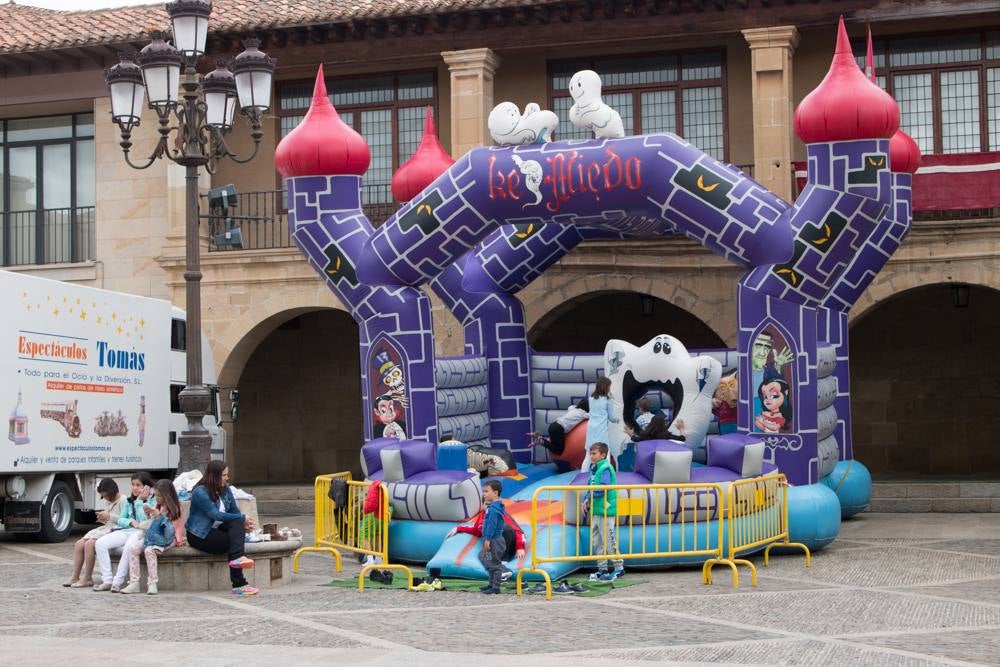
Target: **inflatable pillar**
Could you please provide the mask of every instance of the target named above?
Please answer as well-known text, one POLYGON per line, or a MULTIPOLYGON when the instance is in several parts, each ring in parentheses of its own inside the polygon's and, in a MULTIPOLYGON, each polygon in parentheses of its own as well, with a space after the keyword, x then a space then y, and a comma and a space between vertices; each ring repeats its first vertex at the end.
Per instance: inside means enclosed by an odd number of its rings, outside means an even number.
POLYGON ((289 230, 292 239, 359 325, 361 345, 362 392, 365 438, 388 437, 437 439, 433 330, 430 302, 420 289, 375 287, 360 283, 356 270, 362 248, 374 230, 361 208, 361 178, 371 159, 365 140, 341 122, 327 95, 321 67, 317 76, 312 103, 304 121, 281 141, 275 155, 276 166, 286 179, 289 230))

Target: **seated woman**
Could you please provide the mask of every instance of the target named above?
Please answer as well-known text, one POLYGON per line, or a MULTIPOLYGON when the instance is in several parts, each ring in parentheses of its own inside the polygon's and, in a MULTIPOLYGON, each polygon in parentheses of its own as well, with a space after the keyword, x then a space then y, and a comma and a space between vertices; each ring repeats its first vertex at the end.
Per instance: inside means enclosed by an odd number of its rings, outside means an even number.
POLYGON ((682 442, 686 440, 684 433, 684 422, 680 419, 676 420, 674 423, 680 433, 676 434, 672 432, 668 429, 668 425, 665 419, 661 414, 654 415, 646 427, 640 431, 638 431, 626 424, 625 429, 633 442, 638 442, 646 440, 672 440, 682 442))
POLYGON ((258 589, 248 585, 242 570, 253 567, 254 562, 244 555, 245 530, 253 530, 253 521, 240 512, 228 483, 230 471, 223 461, 212 460, 207 464, 205 473, 192 492, 189 516, 185 525, 188 543, 193 548, 211 554, 228 554, 230 577, 234 595, 245 596, 258 594, 258 589))

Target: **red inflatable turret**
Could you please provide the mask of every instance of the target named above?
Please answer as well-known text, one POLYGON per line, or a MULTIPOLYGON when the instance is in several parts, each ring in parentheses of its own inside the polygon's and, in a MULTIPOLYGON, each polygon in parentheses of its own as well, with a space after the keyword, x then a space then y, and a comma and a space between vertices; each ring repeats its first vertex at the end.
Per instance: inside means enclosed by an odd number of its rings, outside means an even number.
POLYGON ((286 178, 301 176, 322 175, 363 175, 370 164, 370 151, 367 143, 363 137, 342 121, 328 98, 322 65, 319 66, 311 105, 302 122, 281 140, 275 152, 275 164, 278 171, 286 178))
POLYGON ((867 78, 858 67, 852 52, 842 16, 839 24, 837 44, 829 72, 820 84, 799 105, 794 116, 795 132, 805 144, 882 138, 889 139, 895 134, 899 126, 899 109, 894 99, 867 78))
POLYGON ((392 193, 397 202, 404 203, 412 199, 450 167, 455 162, 443 148, 437 136, 430 108, 428 106, 425 117, 424 132, 420 143, 413 156, 396 171, 392 179, 392 193))
POLYGON ((890 141, 890 171, 901 173, 915 173, 921 164, 921 152, 915 141, 904 131, 900 130, 895 133, 890 141))

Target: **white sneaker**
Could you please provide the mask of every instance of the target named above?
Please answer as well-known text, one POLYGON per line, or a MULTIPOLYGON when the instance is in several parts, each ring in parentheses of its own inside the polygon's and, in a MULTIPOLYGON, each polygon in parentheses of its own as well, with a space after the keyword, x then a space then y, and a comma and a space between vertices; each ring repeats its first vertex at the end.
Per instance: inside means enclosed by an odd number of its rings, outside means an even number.
POLYGON ((147 584, 147 595, 158 595, 158 588, 157 583, 153 582, 147 584))
POLYGON ((123 594, 134 594, 141 593, 141 584, 137 581, 131 581, 127 586, 119 591, 123 594))

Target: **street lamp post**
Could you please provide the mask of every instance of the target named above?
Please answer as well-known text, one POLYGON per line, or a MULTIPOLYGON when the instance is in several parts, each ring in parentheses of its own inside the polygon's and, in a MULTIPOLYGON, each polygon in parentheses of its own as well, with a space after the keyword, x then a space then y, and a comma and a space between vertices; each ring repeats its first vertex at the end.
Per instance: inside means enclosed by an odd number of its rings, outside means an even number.
POLYGON ((276 62, 258 49, 258 39, 245 40, 245 49, 229 66, 221 61, 215 70, 200 78, 194 66, 205 51, 211 0, 178 0, 165 5, 172 22, 173 46, 158 31, 151 34, 152 42, 138 54, 122 54, 121 62, 105 72, 111 98, 111 116, 120 129, 120 143, 126 163, 137 169, 149 168, 158 158, 166 158, 186 168, 185 214, 186 262, 184 277, 186 284, 186 386, 178 396, 188 424, 178 439, 180 454, 178 470, 202 469, 210 457, 211 437, 201 421, 211 408, 211 393, 203 383, 202 366, 198 169, 204 167, 211 174, 225 157, 239 163, 249 162, 257 154, 262 136, 262 118, 270 106, 271 81, 276 62), (138 164, 130 156, 132 130, 139 125, 145 96, 158 119, 159 139, 151 154, 138 164), (248 120, 254 146, 250 155, 243 158, 231 152, 224 139, 231 132, 237 103, 248 120))

